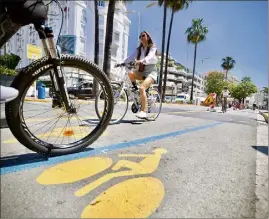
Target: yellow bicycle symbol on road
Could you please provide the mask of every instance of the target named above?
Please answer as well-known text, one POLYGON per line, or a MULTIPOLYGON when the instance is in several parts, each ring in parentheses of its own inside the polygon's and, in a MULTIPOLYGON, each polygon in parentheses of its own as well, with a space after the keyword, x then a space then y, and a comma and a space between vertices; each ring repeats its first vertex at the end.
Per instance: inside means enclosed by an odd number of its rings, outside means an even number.
MULTIPOLYGON (((71 161, 57 165, 46 170, 37 178, 37 182, 43 185, 50 185, 70 183, 76 182, 98 174, 111 167, 112 172, 106 174, 75 192, 76 197, 80 197, 89 193, 99 186, 115 178, 126 176, 130 176, 145 175, 153 173, 158 167, 162 154, 167 153, 167 150, 163 148, 158 148, 153 150, 153 154, 119 154, 118 157, 127 157, 144 158, 139 162, 135 162, 128 160, 120 160, 112 167, 113 161, 107 157, 90 157, 71 161), (123 168, 127 170, 119 171, 123 168)), ((82 218, 144 218, 150 216, 158 207, 162 201, 165 193, 163 184, 159 179, 147 176, 142 176, 123 181, 109 188, 94 199, 89 205, 85 207, 81 215, 82 218)))

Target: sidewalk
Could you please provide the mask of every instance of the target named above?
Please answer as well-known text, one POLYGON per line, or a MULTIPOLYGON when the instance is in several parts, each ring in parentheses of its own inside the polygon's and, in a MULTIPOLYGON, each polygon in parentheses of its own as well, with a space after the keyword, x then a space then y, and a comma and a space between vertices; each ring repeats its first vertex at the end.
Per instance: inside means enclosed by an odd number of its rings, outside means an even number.
POLYGON ((256 195, 257 199, 256 206, 255 218, 268 218, 268 126, 264 120, 263 116, 258 113, 257 114, 257 139, 256 148, 257 152, 256 165, 256 195))

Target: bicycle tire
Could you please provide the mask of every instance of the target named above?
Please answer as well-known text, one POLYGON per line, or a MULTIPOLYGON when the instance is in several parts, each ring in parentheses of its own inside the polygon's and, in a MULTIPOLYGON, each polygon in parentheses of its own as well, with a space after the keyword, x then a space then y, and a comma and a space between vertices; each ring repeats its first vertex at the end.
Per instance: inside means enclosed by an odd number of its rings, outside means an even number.
MULTIPOLYGON (((119 119, 112 121, 110 119, 109 125, 120 123, 120 122, 125 116, 127 112, 129 105, 129 99, 128 94, 125 89, 124 91, 123 89, 123 91, 125 94, 127 101, 127 105, 125 110, 123 114, 119 119)), ((99 91, 97 96, 96 94, 95 106, 95 110, 98 117, 100 120, 101 116, 100 113, 98 109, 98 100, 100 96, 102 91, 100 91, 99 91)), ((113 86, 120 86, 120 84, 116 82, 111 82, 112 90, 113 88, 113 86)))
POLYGON ((47 56, 35 61, 28 66, 21 70, 14 80, 11 86, 19 91, 18 97, 12 101, 7 103, 5 109, 7 123, 14 137, 23 145, 29 149, 38 153, 51 156, 58 155, 63 155, 78 152, 90 145, 98 139, 107 127, 111 118, 113 111, 113 94, 111 85, 109 79, 101 69, 91 61, 79 56, 71 55, 61 55, 61 65, 68 67, 77 67, 89 72, 97 79, 101 86, 105 91, 107 95, 106 102, 106 114, 91 133, 79 141, 70 144, 71 147, 65 148, 56 148, 51 144, 49 144, 41 140, 34 136, 25 129, 25 122, 21 116, 21 100, 34 80, 50 69, 54 61, 47 56))
POLYGON ((153 118, 155 119, 147 118, 148 121, 154 121, 159 117, 162 107, 162 101, 161 96, 158 90, 154 88, 150 88, 150 90, 148 91, 155 90, 153 91, 157 92, 158 95, 160 100, 160 104, 159 111, 156 117, 153 118))

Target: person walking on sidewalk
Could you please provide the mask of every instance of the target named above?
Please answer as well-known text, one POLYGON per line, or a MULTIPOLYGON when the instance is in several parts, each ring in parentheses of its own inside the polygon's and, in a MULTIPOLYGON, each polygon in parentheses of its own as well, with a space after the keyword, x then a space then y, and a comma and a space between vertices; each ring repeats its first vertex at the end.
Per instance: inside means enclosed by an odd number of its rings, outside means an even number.
POLYGON ((223 91, 222 92, 221 96, 222 100, 222 109, 223 113, 225 109, 226 112, 227 106, 227 99, 230 95, 230 93, 227 87, 228 86, 225 86, 223 91))

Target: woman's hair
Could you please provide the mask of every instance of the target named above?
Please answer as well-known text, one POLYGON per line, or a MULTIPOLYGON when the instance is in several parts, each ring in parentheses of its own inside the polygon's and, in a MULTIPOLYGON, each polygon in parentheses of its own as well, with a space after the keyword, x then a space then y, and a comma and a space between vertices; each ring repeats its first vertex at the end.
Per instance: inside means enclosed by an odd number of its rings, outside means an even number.
MULTIPOLYGON (((145 55, 147 56, 149 52, 150 48, 154 47, 155 45, 149 33, 145 31, 142 31, 140 35, 141 37, 141 34, 145 33, 146 34, 148 39, 148 43, 147 47, 148 47, 145 55)), ((141 49, 143 46, 143 45, 141 42, 140 44, 137 48, 138 52, 137 59, 139 59, 141 55, 141 49)), ((158 53, 156 49, 156 51, 156 56, 158 53)))

